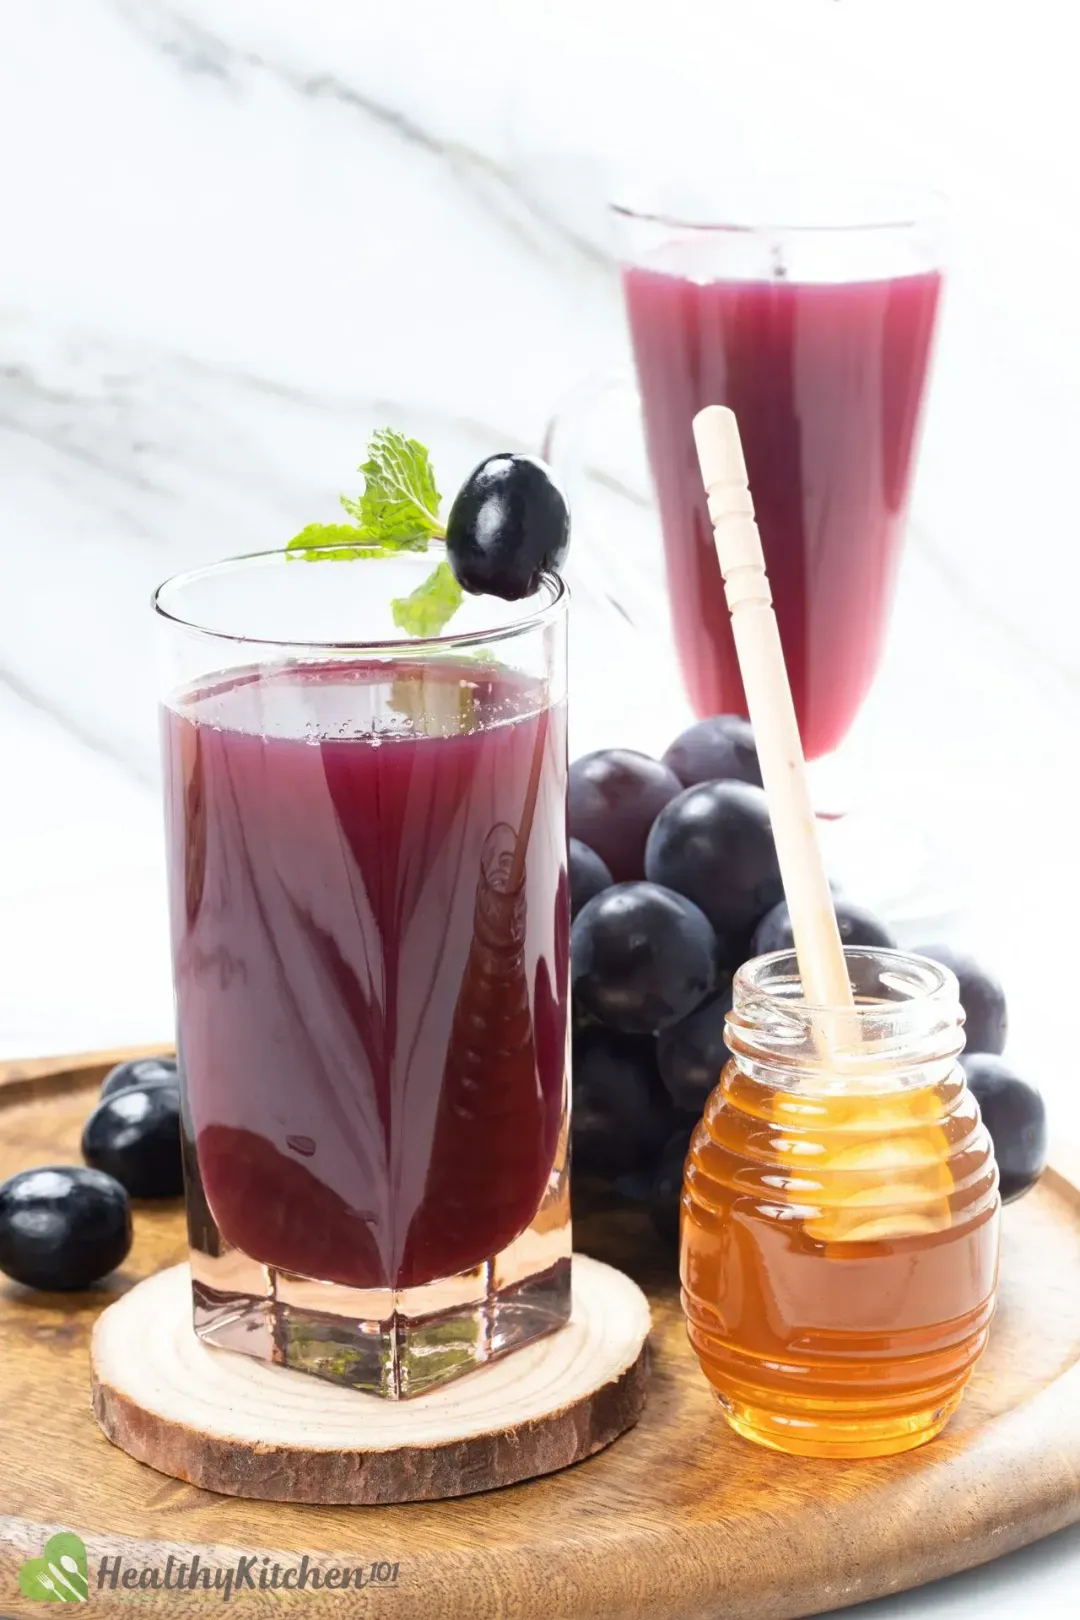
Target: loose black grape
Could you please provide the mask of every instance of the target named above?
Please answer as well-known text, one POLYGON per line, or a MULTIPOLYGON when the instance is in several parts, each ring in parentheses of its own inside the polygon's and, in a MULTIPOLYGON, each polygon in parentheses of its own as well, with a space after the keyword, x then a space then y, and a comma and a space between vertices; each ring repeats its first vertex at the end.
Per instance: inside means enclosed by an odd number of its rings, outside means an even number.
POLYGON ((596 852, 577 838, 571 837, 569 841, 569 863, 571 906, 571 918, 575 917, 585 904, 596 895, 612 885, 614 880, 609 869, 596 852))
POLYGON ((131 1245, 131 1221, 127 1193, 117 1181, 98 1170, 75 1166, 51 1166, 21 1172, 0 1185, 0 1270, 17 1281, 33 1288, 63 1291, 85 1289, 121 1264, 131 1245))
POLYGON ((508 452, 489 456, 474 469, 458 491, 448 517, 446 535, 447 559, 458 582, 469 594, 492 594, 506 600, 518 600, 537 590, 542 572, 561 570, 569 545, 569 512, 565 497, 546 464, 530 456, 508 452))
POLYGON ((678 1245, 681 1199, 685 1161, 688 1153, 692 1127, 682 1125, 668 1140, 663 1149, 654 1176, 650 1214, 655 1229, 666 1244, 678 1245))
POLYGON ((752 727, 745 718, 735 715, 717 715, 702 720, 687 729, 669 746, 662 759, 686 787, 709 781, 736 780, 761 787, 762 779, 752 727))
POLYGON ((647 840, 645 866, 650 881, 667 886, 694 901, 707 915, 721 941, 722 965, 736 967, 746 954, 752 932, 762 915, 782 899, 782 885, 765 795, 760 788, 737 781, 703 783, 684 790, 659 813, 647 840))
POLYGON ((677 776, 661 762, 634 750, 606 749, 583 756, 570 766, 568 796, 570 833, 597 853, 607 866, 615 882, 631 881, 643 878, 646 841, 651 827, 659 812, 683 790, 677 776))
POLYGON ((572 984, 575 997, 605 1025, 631 1033, 652 1033, 685 1016, 716 986, 716 936, 701 910, 682 896, 652 883, 616 884, 587 903, 573 924, 571 939, 572 984))
MULTIPOLYGON (((886 925, 869 910, 842 899, 835 899, 834 904, 842 945, 875 948, 895 949, 897 945, 895 937, 886 925)), ((754 957, 775 951, 790 951, 795 945, 789 910, 786 902, 781 902, 766 914, 755 931, 751 944, 751 953, 754 957)))
POLYGON ((729 981, 682 1020, 660 1032, 657 1044, 657 1062, 661 1078, 674 1104, 697 1117, 702 1113, 708 1097, 719 1081, 721 1071, 731 1055, 724 1041, 725 1020, 732 1007, 732 988, 729 981))
POLYGON ((597 1028, 577 1038, 573 1059, 572 1162, 576 1171, 610 1180, 652 1169, 671 1126, 671 1108, 656 1071, 654 1042, 647 1038, 622 1034, 597 1028))
POLYGON ((974 1052, 999 1055, 1004 1051, 1007 1033, 1007 1007, 1003 989, 999 981, 967 953, 946 945, 931 945, 919 948, 919 953, 952 970, 959 982, 960 1000, 965 1012, 965 1031, 967 1050, 974 1052))
POLYGON ((102 1085, 100 1096, 104 1099, 118 1092, 150 1084, 170 1084, 176 1087, 179 1083, 178 1067, 175 1058, 145 1058, 119 1064, 110 1071, 102 1085))
POLYGON ((85 1125, 82 1138, 82 1151, 87 1163, 115 1178, 134 1197, 165 1198, 179 1195, 183 1190, 180 1132, 179 1090, 160 1083, 119 1091, 101 1101, 85 1125))
POLYGON ((979 1103, 983 1119, 991 1138, 1000 1175, 1000 1190, 1004 1203, 1018 1198, 1037 1181, 1045 1166, 1047 1154, 1047 1126, 1045 1105, 1039 1091, 1021 1078, 994 1053, 965 1053, 961 1060, 969 1087, 979 1103))

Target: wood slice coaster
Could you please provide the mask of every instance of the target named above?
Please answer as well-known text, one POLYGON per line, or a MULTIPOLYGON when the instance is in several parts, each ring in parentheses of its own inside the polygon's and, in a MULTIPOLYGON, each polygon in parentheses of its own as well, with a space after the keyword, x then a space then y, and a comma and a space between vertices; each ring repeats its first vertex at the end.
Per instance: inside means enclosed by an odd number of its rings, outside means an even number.
POLYGON ((192 1328, 189 1267, 176 1265, 143 1281, 100 1315, 92 1335, 91 1360, 94 1411, 103 1431, 118 1447, 164 1474, 228 1495, 295 1503, 384 1504, 468 1495, 554 1472, 602 1450, 637 1421, 645 1401, 650 1307, 639 1287, 619 1271, 594 1259, 574 1256, 572 1318, 561 1331, 410 1401, 389 1401, 203 1344, 192 1328))

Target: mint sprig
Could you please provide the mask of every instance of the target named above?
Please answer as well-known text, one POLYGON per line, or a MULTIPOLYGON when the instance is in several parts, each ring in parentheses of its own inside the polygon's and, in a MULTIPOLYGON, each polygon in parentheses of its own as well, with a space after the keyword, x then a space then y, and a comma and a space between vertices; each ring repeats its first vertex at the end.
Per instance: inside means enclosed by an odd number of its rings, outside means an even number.
POLYGON ((441 500, 427 450, 420 443, 390 429, 374 432, 368 447, 368 458, 360 468, 365 478, 365 489, 358 502, 342 497, 342 505, 367 532, 379 535, 384 541, 399 538, 404 543, 420 536, 442 538, 445 532, 438 515, 441 500))
POLYGON ((461 605, 463 592, 448 563, 442 560, 424 582, 405 598, 392 600, 392 612, 395 625, 412 636, 429 637, 436 636, 461 605))
MULTIPOLYGON (((359 498, 340 495, 340 503, 352 523, 310 524, 293 537, 286 549, 307 561, 390 555, 401 550, 426 551, 430 540, 445 538, 445 529, 438 514, 441 501, 428 452, 422 444, 392 429, 379 429, 372 435, 361 471, 366 482, 359 498)), ((443 559, 421 585, 406 597, 391 601, 394 624, 411 636, 428 638, 438 635, 462 603, 462 591, 447 562, 443 559)))
POLYGON ((314 523, 308 525, 288 543, 287 550, 299 552, 305 560, 312 561, 369 556, 385 555, 384 546, 374 543, 362 544, 363 536, 356 526, 343 524, 322 524, 314 523))

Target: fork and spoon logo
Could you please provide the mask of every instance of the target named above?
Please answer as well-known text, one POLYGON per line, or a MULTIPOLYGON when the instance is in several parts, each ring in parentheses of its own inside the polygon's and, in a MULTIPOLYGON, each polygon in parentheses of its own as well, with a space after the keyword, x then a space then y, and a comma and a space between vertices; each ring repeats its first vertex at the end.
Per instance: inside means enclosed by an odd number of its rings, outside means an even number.
POLYGON ((86 1549, 80 1537, 69 1532, 63 1532, 52 1536, 45 1546, 41 1557, 27 1560, 21 1567, 18 1580, 20 1590, 27 1598, 53 1602, 87 1602, 89 1595, 88 1569, 86 1549))

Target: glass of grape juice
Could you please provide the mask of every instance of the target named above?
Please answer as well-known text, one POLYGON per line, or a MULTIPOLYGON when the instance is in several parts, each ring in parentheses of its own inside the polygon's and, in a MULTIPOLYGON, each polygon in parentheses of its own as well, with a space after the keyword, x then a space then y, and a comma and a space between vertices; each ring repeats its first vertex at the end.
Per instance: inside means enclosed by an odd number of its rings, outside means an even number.
POLYGON ((567 1172, 569 903, 566 864, 565 585, 550 575, 522 602, 467 596, 444 635, 412 640, 395 627, 393 605, 429 577, 438 548, 382 556, 325 555, 316 562, 281 551, 241 558, 172 579, 157 591, 166 839, 195 1330, 204 1341, 394 1399, 417 1394, 558 1329, 569 1317, 571 1247, 567 1172))
POLYGON ((690 1140, 681 1209, 681 1282, 690 1341, 732 1427, 748 1439, 784 1452, 814 1457, 855 1458, 901 1453, 932 1440, 949 1421, 987 1341, 996 1295, 1000 1209, 999 1180, 990 1139, 960 1066, 963 1018, 955 975, 926 959, 893 951, 849 948, 845 952, 856 1003, 854 1012, 806 1006, 793 952, 751 960, 737 972, 725 1037, 731 1056, 690 1140))
POLYGON ((548 454, 573 470, 590 415, 614 396, 631 394, 640 416, 658 509, 675 646, 689 703, 698 716, 748 712, 692 432, 693 416, 708 404, 729 406, 737 418, 805 755, 812 761, 832 754, 845 739, 877 672, 889 620, 943 278, 939 204, 921 195, 778 177, 740 183, 735 163, 705 186, 686 191, 672 178, 646 195, 612 203, 609 211, 636 376, 599 378, 583 386, 548 428, 548 454))

